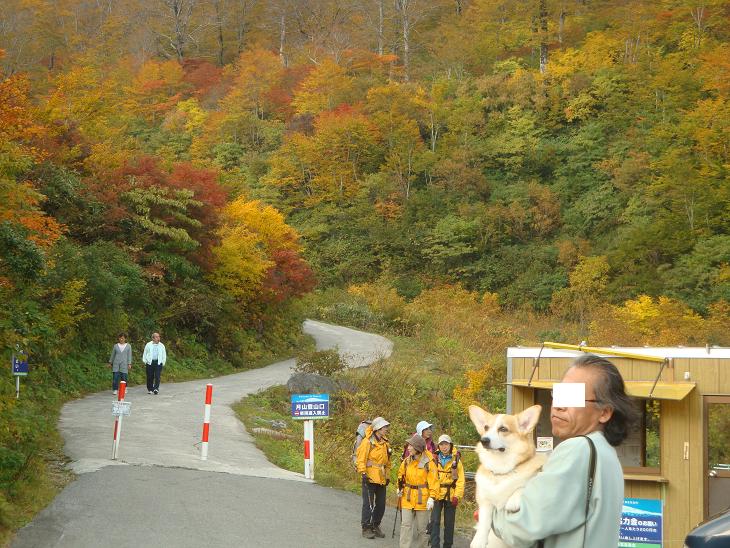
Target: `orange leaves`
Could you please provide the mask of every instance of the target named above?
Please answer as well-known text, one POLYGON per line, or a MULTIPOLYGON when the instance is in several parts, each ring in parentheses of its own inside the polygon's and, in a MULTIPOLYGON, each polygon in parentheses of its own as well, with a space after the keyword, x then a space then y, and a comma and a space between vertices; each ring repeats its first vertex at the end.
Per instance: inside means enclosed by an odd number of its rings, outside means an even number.
POLYGON ((29 183, 16 183, 0 178, 0 223, 6 221, 23 226, 29 233, 28 238, 41 247, 49 247, 62 235, 63 227, 55 219, 46 215, 39 207, 44 196, 34 190, 29 183))
POLYGON ((189 86, 185 83, 183 69, 177 61, 169 60, 164 62, 156 61, 146 61, 134 78, 131 85, 126 91, 127 99, 126 106, 134 112, 149 120, 155 120, 158 116, 174 107, 180 99, 183 91, 189 86))
POLYGON ((322 113, 314 123, 315 132, 311 137, 294 133, 272 159, 272 171, 268 178, 273 184, 305 195, 304 203, 310 204, 347 198, 357 193, 364 174, 376 168, 380 157, 379 135, 374 125, 362 114, 350 108, 343 108, 335 111, 322 113))
POLYGON ((298 255, 300 250, 299 237, 295 230, 286 224, 283 217, 277 210, 258 201, 248 201, 238 198, 225 207, 222 216, 223 224, 219 231, 220 243, 213 251, 216 261, 216 267, 210 277, 214 282, 242 302, 255 300, 263 288, 281 298, 306 292, 313 287, 313 277, 310 270, 298 255))
POLYGON ((354 92, 354 78, 348 75, 346 70, 330 59, 325 59, 310 72, 296 91, 293 101, 293 105, 298 114, 309 114, 316 115, 327 110, 331 110, 340 105, 352 101, 354 92))
POLYGON ((286 96, 281 94, 280 89, 283 84, 285 74, 285 70, 278 57, 270 51, 262 50, 251 50, 241 54, 237 64, 236 76, 232 87, 228 95, 221 102, 222 110, 232 113, 236 112, 247 111, 253 112, 257 118, 262 119, 269 117, 281 107, 282 98, 286 96))
MULTIPOLYGON (((36 158, 41 156, 40 152, 32 146, 32 142, 44 133, 44 128, 36 123, 33 118, 32 107, 29 100, 29 83, 27 79, 19 74, 6 78, 0 69, 0 151, 13 148, 21 154, 31 156, 36 158)), ((0 50, 0 60, 4 51, 0 50)))

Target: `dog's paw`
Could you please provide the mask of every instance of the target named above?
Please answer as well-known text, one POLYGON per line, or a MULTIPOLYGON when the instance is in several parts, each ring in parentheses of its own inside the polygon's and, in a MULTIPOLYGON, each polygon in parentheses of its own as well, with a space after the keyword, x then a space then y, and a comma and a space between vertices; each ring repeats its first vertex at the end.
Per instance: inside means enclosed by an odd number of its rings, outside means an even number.
POLYGON ((488 538, 482 535, 477 534, 473 539, 471 543, 470 544, 470 548, 486 548, 487 546, 488 538))
POLYGON ((509 512, 516 512, 520 509, 521 503, 521 497, 522 489, 516 491, 510 496, 505 505, 505 509, 509 512))

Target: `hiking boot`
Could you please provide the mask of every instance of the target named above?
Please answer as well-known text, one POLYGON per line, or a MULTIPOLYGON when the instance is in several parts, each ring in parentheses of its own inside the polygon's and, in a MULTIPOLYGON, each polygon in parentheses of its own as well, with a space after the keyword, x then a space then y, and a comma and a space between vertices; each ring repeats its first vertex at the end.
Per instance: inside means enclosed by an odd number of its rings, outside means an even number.
POLYGON ((375 537, 375 533, 374 533, 372 528, 368 526, 362 528, 362 536, 365 538, 370 539, 374 539, 375 537))
POLYGON ((379 525, 375 525, 372 527, 372 531, 375 537, 380 538, 385 538, 385 534, 380 529, 379 525))

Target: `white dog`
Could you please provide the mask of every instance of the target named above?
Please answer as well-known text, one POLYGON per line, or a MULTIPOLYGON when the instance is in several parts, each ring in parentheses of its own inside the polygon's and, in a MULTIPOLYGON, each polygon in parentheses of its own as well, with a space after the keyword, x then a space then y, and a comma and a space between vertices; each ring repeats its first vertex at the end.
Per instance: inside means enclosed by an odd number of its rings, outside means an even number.
POLYGON ((493 508, 504 508, 515 513, 520 507, 521 492, 527 480, 538 472, 545 462, 545 457, 536 453, 532 433, 538 421, 542 408, 537 404, 516 415, 499 414, 494 416, 478 406, 472 405, 469 409, 469 415, 480 436, 480 442, 475 446, 480 462, 476 477, 476 500, 478 504, 478 521, 475 535, 470 545, 471 548, 509 548, 491 530, 493 508))

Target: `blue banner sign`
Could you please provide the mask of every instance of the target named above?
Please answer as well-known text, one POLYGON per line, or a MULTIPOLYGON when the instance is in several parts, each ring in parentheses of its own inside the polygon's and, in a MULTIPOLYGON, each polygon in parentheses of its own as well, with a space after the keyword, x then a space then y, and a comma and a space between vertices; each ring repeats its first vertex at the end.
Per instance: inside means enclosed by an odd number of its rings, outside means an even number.
POLYGON ((625 498, 622 511, 619 544, 619 548, 662 548, 662 501, 658 499, 645 499, 625 498))
POLYGON ((27 354, 22 352, 12 355, 12 371, 13 375, 18 376, 23 376, 28 375, 29 368, 28 363, 28 358, 27 354))
POLYGON ((329 394, 292 394, 291 399, 291 414, 293 419, 298 420, 325 419, 329 417, 329 394))

